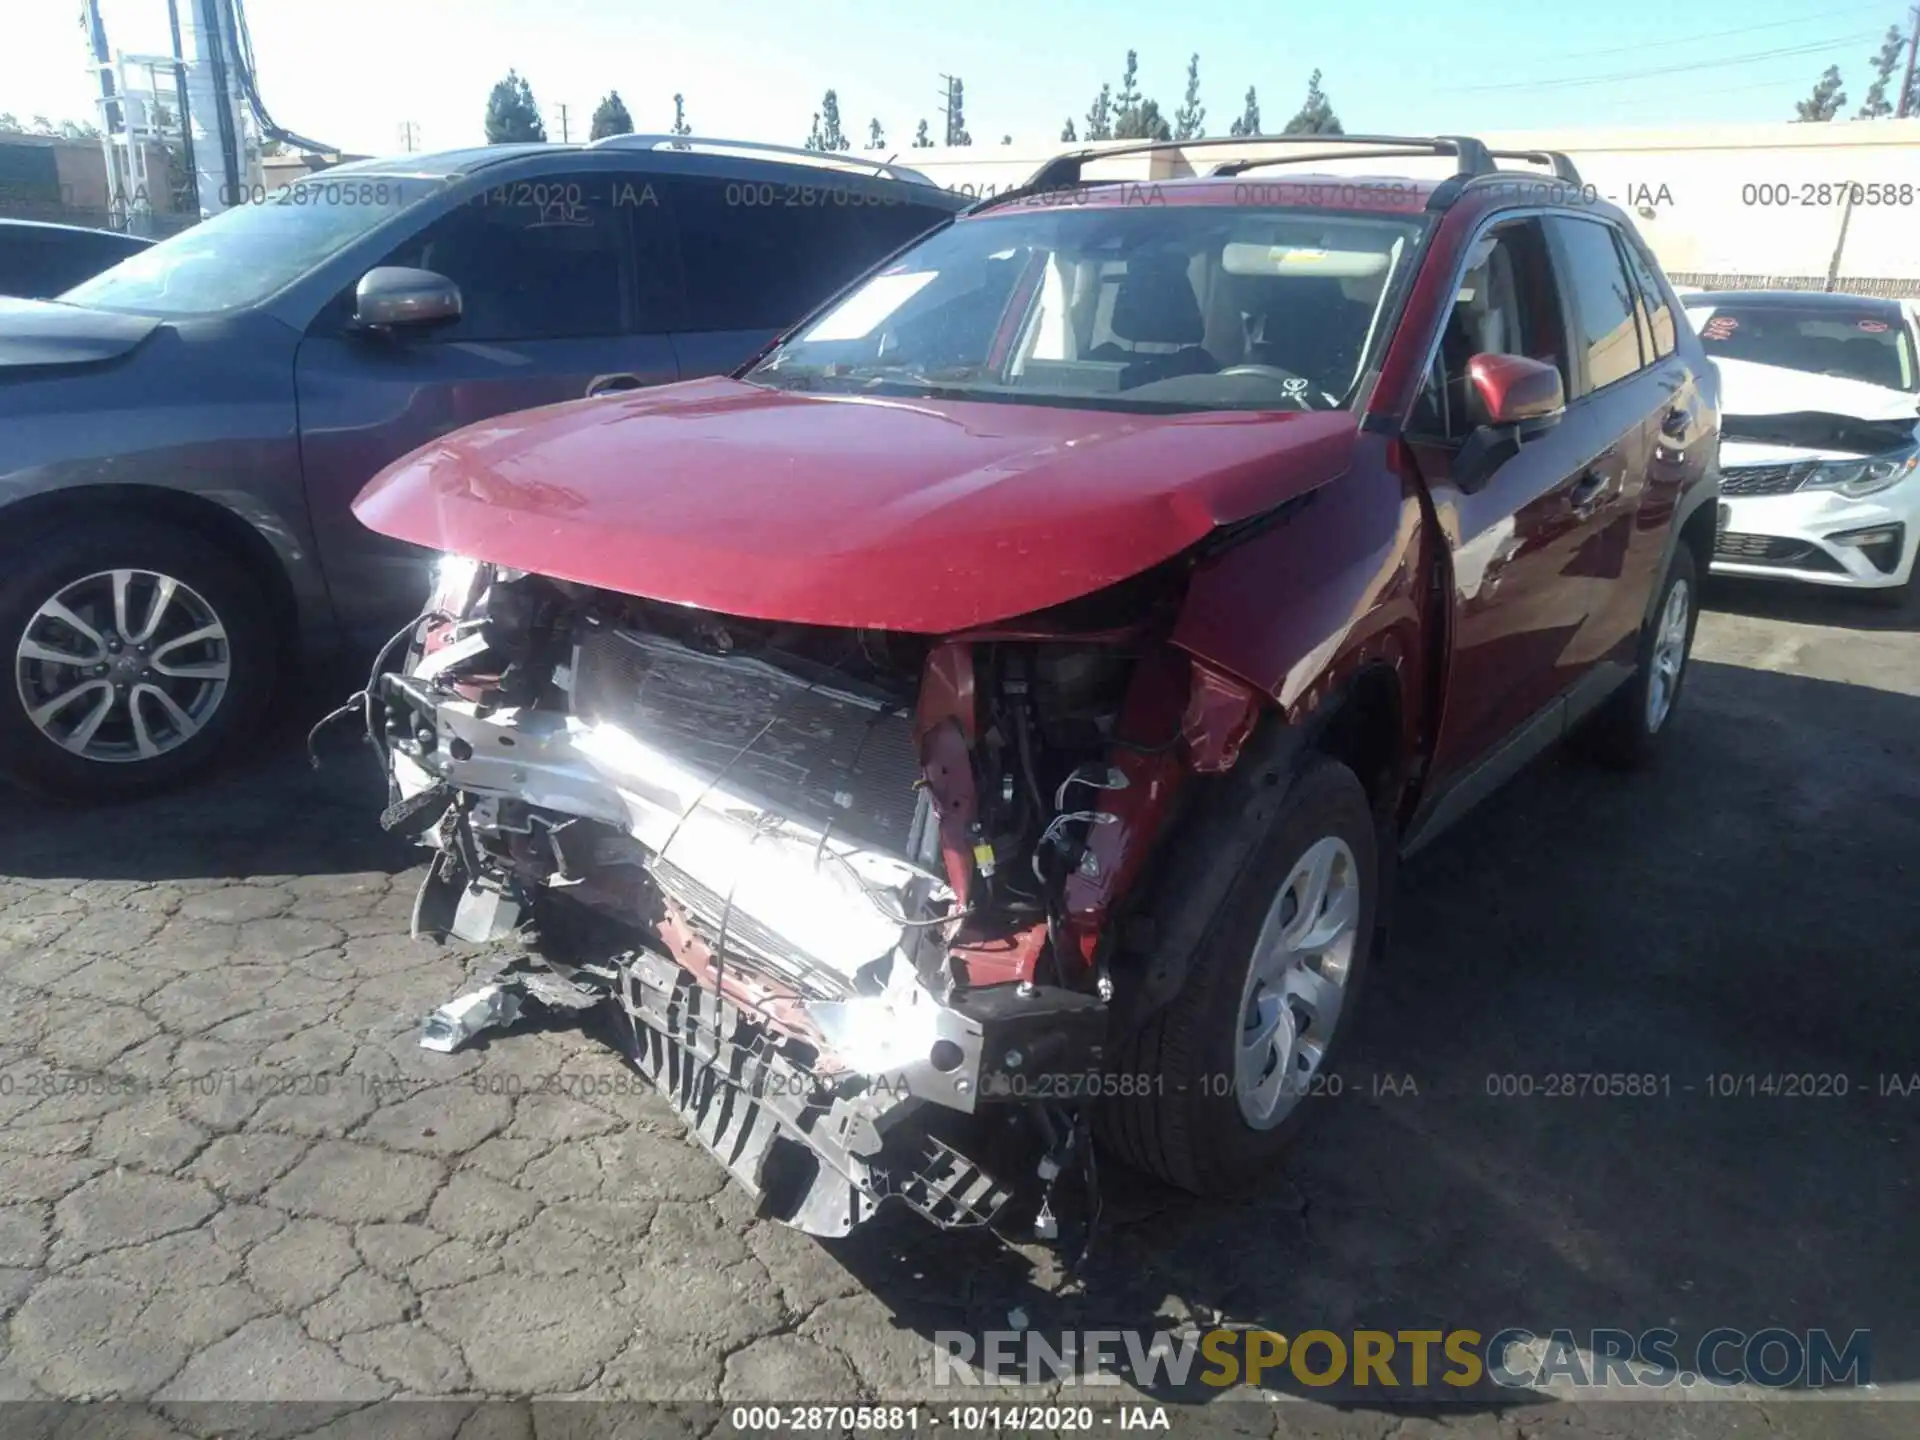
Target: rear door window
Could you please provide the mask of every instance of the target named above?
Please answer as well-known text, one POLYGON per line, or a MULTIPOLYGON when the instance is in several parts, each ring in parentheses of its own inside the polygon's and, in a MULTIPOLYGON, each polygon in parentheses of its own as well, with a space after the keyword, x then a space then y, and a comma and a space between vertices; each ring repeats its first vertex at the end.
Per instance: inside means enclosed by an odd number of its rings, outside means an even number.
POLYGON ((680 177, 664 183, 676 226, 686 282, 685 328, 696 331, 779 330, 789 327, 872 265, 946 217, 944 208, 896 199, 891 187, 864 188, 842 176, 826 175, 817 180, 729 180, 716 177, 680 177))
POLYGON ((1573 310, 1574 347, 1584 358, 1584 387, 1577 386, 1574 394, 1600 390, 1637 372, 1644 365, 1635 311, 1636 297, 1621 260, 1613 227, 1600 221, 1552 215, 1546 220, 1554 235, 1573 310))

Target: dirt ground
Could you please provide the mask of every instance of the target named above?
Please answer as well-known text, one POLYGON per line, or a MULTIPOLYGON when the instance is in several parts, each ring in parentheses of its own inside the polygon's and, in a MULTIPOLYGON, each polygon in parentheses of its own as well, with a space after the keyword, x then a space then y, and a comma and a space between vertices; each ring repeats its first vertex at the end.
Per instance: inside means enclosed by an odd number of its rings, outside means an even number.
MULTIPOLYGON (((1375 971, 1334 1099, 1263 1195, 1242 1205, 1198 1204, 1113 1176, 1107 1223, 1084 1284, 1067 1285, 1048 1251, 936 1233, 901 1213, 828 1246, 756 1220, 716 1166, 603 1047, 568 1031, 518 1031, 450 1058, 417 1049, 417 1020, 460 986, 466 957, 405 938, 419 855, 380 836, 371 759, 339 745, 327 770, 308 770, 291 713, 280 741, 208 787, 123 809, 71 812, 0 796, 0 1401, 155 1399, 131 1433, 203 1430, 192 1401, 325 1401, 324 1411, 272 1411, 290 1431, 386 1396, 561 1396, 686 1401, 927 1397, 935 1332, 1002 1328, 1015 1308, 1038 1330, 1250 1323, 1281 1331, 1460 1327, 1871 1330, 1874 1401, 1634 1402, 1413 1410, 1376 1397, 1340 1405, 1217 1398, 1204 1423, 1261 1435, 1906 1435, 1919 1429, 1920 1308, 1920 1094, 1894 1094, 1920 1058, 1920 615, 1715 586, 1670 746, 1655 771, 1624 779, 1552 756, 1405 869, 1394 953, 1375 971), (1652 1097, 1551 1096, 1545 1077, 1566 1073, 1666 1077, 1652 1097), (1765 1093, 1768 1076, 1819 1076, 1818 1094, 1765 1093)), ((70 1413, 0 1409, 0 1431, 72 1422, 70 1413)), ((456 1433, 457 1411, 413 1413, 407 1433, 456 1433)), ((294 706, 303 722, 337 696, 315 693, 294 706)))

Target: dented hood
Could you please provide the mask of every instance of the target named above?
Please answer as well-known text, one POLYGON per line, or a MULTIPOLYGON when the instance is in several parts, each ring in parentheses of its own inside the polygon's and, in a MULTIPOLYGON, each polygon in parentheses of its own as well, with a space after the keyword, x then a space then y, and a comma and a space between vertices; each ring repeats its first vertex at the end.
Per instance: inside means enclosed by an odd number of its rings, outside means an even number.
POLYGON ((820 625, 947 633, 1062 603, 1139 573, 1193 544, 1217 526, 1252 517, 1339 474, 1349 463, 1357 424, 1351 412, 1142 415, 1036 405, 793 393, 718 378, 552 406, 470 426, 418 450, 377 475, 354 503, 355 514, 374 531, 430 548, 628 594, 750 617, 820 625))

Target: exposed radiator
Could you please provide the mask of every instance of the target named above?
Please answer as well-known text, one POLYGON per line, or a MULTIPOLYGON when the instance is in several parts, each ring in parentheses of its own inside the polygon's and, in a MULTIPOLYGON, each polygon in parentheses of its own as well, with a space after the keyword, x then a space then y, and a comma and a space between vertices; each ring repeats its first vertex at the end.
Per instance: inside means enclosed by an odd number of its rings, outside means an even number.
POLYGON ((724 776, 725 788, 779 815, 830 829, 830 834, 902 857, 913 857, 920 771, 910 714, 849 684, 810 682, 750 656, 705 654, 648 632, 598 628, 583 633, 577 650, 572 687, 573 711, 581 720, 618 726, 709 782, 724 776))

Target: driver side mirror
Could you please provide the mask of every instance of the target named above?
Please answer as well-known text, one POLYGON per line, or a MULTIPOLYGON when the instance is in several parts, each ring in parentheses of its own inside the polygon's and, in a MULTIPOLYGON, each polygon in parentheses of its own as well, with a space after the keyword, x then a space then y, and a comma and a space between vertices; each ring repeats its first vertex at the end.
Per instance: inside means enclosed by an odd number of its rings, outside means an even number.
POLYGON ((1559 371, 1553 365, 1523 356, 1485 353, 1473 356, 1467 366, 1469 380, 1483 405, 1489 427, 1517 426, 1525 422, 1556 421, 1565 411, 1564 391, 1559 371))
POLYGON ((1524 356, 1484 353, 1473 356, 1467 364, 1467 378, 1486 418, 1464 442, 1455 460, 1452 479, 1462 490, 1472 493, 1483 487, 1500 466, 1519 452, 1524 441, 1556 425, 1565 414, 1564 386, 1556 366, 1524 356))
POLYGON ((384 266, 369 270, 356 285, 353 321, 356 328, 385 330, 401 328, 424 329, 458 322, 462 314, 462 297, 455 282, 433 271, 408 267, 384 266))

